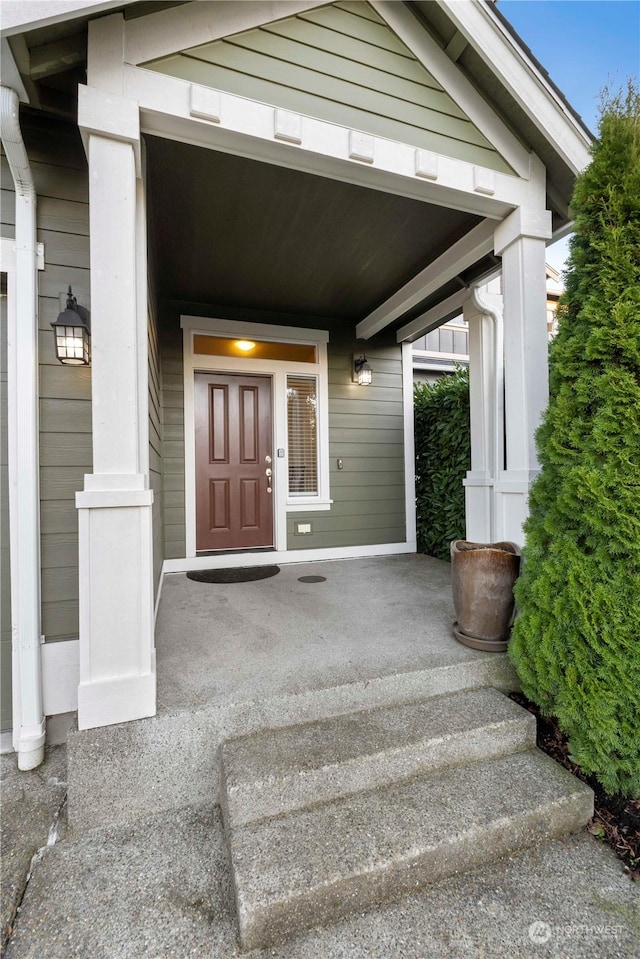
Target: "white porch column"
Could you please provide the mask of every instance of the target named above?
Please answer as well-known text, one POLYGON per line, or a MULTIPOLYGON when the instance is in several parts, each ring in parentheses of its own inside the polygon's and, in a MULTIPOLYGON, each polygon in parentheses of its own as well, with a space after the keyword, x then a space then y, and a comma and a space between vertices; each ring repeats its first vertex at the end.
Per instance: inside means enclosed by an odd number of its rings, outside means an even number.
POLYGON ((155 656, 153 630, 152 535, 152 500, 144 452, 148 445, 148 422, 141 398, 145 395, 146 356, 142 356, 146 341, 139 328, 146 325, 146 269, 146 256, 140 256, 139 245, 145 242, 139 208, 144 199, 135 177, 141 151, 137 103, 81 86, 79 100, 79 121, 89 159, 91 259, 93 474, 86 475, 84 491, 76 495, 79 518, 80 608, 80 683, 78 691, 78 724, 81 729, 122 722, 156 714, 155 656))
POLYGON ((470 541, 487 542, 495 538, 494 483, 503 463, 503 366, 502 297, 474 286, 471 298, 464 305, 464 316, 469 325, 470 423, 471 429, 471 468, 464 479, 465 493, 466 536, 470 541))
POLYGON ((503 221, 495 231, 495 254, 502 256, 504 304, 505 418, 506 446, 506 468, 500 472, 495 486, 496 502, 496 537, 523 544, 522 525, 528 514, 528 495, 531 484, 539 470, 535 442, 535 433, 548 400, 548 341, 546 318, 545 243, 551 235, 551 215, 549 211, 518 208, 503 221))

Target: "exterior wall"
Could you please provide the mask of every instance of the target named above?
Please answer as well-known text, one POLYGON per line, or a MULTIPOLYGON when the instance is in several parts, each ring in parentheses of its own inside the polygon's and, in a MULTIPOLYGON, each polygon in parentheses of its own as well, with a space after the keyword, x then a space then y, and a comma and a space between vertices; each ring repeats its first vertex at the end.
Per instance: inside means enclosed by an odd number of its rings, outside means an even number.
POLYGON ((509 173, 509 168, 489 142, 369 5, 363 2, 339 2, 164 58, 145 65, 153 70, 336 123, 509 173))
MULTIPOLYGON (((45 270, 39 273, 40 457, 42 601, 42 629, 47 641, 78 638, 78 543, 75 492, 83 488, 83 475, 92 470, 91 425, 91 369, 87 367, 64 367, 55 358, 53 333, 50 324, 64 307, 62 296, 71 284, 79 303, 90 308, 88 183, 86 159, 77 128, 59 121, 25 116, 21 125, 38 194, 37 239, 45 244, 45 270)), ((11 175, 4 156, 2 162, 3 216, 12 217, 14 208, 11 175)))
POLYGON ((162 443, 163 427, 162 420, 161 373, 156 308, 153 288, 150 282, 148 294, 148 348, 149 440, 149 484, 155 495, 152 509, 153 525, 153 568, 154 594, 157 594, 164 556, 163 532, 162 477, 162 443))
POLYGON ((468 327, 463 318, 459 317, 426 334, 413 342, 413 378, 416 383, 428 382, 433 383, 442 375, 453 372, 458 365, 469 366, 469 336, 468 327))
MULTIPOLYGON (((287 549, 304 549, 368 545, 405 542, 405 506, 402 370, 401 347, 396 344, 393 336, 379 340, 379 345, 367 344, 366 353, 374 372, 372 387, 356 387, 351 380, 352 354, 362 352, 362 346, 339 328, 323 323, 330 331, 328 350, 330 470, 332 507, 326 511, 288 513, 287 549), (295 522, 311 523, 312 533, 300 535, 295 533, 295 522), (343 470, 337 468, 337 458, 343 459, 343 470)), ((172 325, 161 333, 164 432, 163 455, 164 521, 165 559, 185 557, 184 470, 184 416, 182 334, 175 318, 172 325)))
POLYGON ((11 594, 9 543, 8 456, 7 417, 7 299, 4 290, 0 296, 0 731, 9 730, 12 726, 12 665, 11 594))
POLYGON ((163 329, 160 335, 160 343, 162 374, 163 440, 163 505, 164 559, 185 557, 186 548, 185 513, 184 415, 183 359, 182 332, 176 319, 175 328, 167 330, 163 329))
POLYGON ((344 336, 338 331, 332 331, 328 347, 329 385, 329 446, 332 507, 328 512, 288 513, 287 549, 329 548, 404 542, 406 538, 402 371, 401 347, 395 343, 395 337, 378 338, 375 345, 367 343, 366 354, 373 371, 373 381, 370 387, 358 387, 352 383, 351 368, 353 354, 363 353, 362 344, 344 336), (295 524, 302 521, 311 524, 312 534, 295 534, 295 524), (337 468, 338 457, 343 460, 343 470, 337 468))

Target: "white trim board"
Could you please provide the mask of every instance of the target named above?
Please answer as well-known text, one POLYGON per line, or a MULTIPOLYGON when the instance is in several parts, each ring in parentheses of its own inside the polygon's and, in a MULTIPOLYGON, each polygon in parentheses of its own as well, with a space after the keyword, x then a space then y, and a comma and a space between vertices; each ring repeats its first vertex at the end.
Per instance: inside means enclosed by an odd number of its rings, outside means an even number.
POLYGON ((198 46, 269 23, 301 13, 326 4, 328 0, 274 0, 268 3, 253 0, 231 3, 226 0, 210 0, 206 4, 194 2, 188 5, 187 17, 183 7, 174 7, 124 22, 124 57, 127 63, 138 64, 198 46))
POLYGON ((532 185, 530 179, 495 171, 477 164, 437 154, 428 154, 435 159, 436 177, 425 177, 421 171, 425 153, 413 145, 376 136, 370 136, 371 159, 366 162, 352 156, 351 135, 354 131, 347 127, 309 116, 294 114, 300 124, 300 143, 277 140, 275 117, 278 106, 216 90, 216 118, 205 119, 192 112, 192 90, 213 91, 184 80, 125 64, 123 73, 124 97, 139 103, 141 130, 147 133, 363 185, 483 216, 503 219, 515 206, 532 206, 532 185), (491 184, 491 193, 483 192, 483 183, 491 184))
POLYGON ((439 4, 456 27, 473 46, 502 84, 576 175, 590 163, 588 136, 539 70, 525 54, 491 10, 489 4, 465 2, 457 0, 438 0, 439 4))
POLYGON ((402 343, 403 394, 404 432, 405 480, 405 517, 407 542, 417 543, 417 519, 415 473, 415 444, 414 421, 413 380, 413 351, 410 343, 402 343))
POLYGON ((42 645, 42 669, 43 703, 44 714, 47 716, 76 711, 78 707, 78 687, 80 679, 79 650, 79 639, 57 642, 47 642, 42 645))
POLYGON ((216 553, 190 558, 165 560, 163 564, 163 576, 195 570, 250 567, 254 566, 299 564, 415 553, 416 549, 416 541, 403 543, 302 550, 289 550, 280 552, 272 550, 258 552, 216 553))
MULTIPOLYGON (((452 61, 415 17, 407 5, 390 0, 370 0, 372 6, 385 21, 393 32, 436 79, 484 136, 488 138, 497 151, 520 176, 529 177, 529 154, 527 150, 466 77, 458 65, 452 61)), ((478 42, 475 37, 472 41, 474 48, 478 42)))

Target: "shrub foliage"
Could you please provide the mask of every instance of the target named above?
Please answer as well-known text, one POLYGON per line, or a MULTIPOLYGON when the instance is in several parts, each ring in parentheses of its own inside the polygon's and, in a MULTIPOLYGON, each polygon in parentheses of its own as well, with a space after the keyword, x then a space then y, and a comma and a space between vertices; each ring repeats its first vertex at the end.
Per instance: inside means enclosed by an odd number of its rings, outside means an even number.
POLYGON ((640 94, 631 85, 626 94, 605 100, 590 166, 577 179, 572 204, 575 223, 557 337, 551 347, 550 404, 537 435, 542 470, 531 492, 523 572, 515 588, 519 612, 509 650, 526 694, 548 715, 555 714, 568 736, 571 758, 595 777, 609 793, 640 796, 640 94))
POLYGON ((449 541, 465 536, 465 511, 463 479, 470 466, 469 383, 468 370, 460 368, 453 374, 442 377, 433 384, 415 384, 414 391, 416 466, 417 537, 418 551, 449 561, 449 541))

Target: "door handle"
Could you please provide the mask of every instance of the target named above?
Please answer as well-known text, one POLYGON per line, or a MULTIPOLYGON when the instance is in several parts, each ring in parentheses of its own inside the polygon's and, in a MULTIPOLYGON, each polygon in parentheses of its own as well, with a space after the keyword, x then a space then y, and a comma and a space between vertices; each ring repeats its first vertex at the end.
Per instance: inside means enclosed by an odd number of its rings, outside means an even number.
POLYGON ((265 471, 265 475, 268 477, 271 477, 272 473, 272 472, 271 468, 267 468, 265 471))

